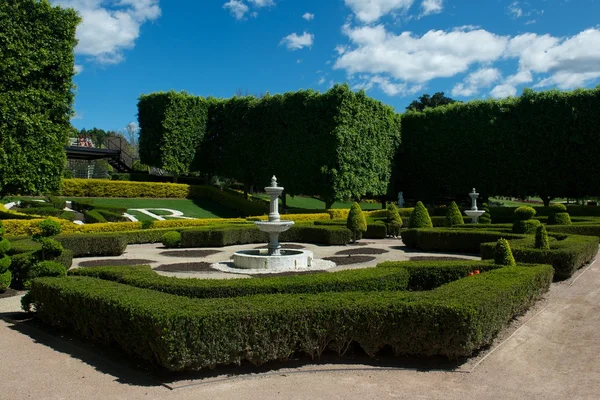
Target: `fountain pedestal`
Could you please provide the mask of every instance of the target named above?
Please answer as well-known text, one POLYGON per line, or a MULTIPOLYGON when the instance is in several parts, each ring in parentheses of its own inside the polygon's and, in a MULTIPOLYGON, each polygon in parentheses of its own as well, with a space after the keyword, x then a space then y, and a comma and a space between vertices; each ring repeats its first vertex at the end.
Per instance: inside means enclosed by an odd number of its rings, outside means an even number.
POLYGON ((473 188, 471 193, 469 193, 469 197, 470 196, 472 201, 472 205, 470 210, 466 210, 464 211, 466 215, 472 217, 472 221, 473 225, 478 223, 478 218, 486 212, 482 210, 478 210, 477 205, 477 199, 479 195, 480 194, 475 192, 477 191, 473 188))

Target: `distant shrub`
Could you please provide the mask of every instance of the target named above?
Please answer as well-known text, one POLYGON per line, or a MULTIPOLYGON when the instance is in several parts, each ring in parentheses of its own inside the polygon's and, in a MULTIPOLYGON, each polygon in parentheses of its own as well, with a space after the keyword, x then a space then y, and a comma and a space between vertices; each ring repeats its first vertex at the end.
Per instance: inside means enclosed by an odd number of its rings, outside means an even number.
POLYGON ((495 249, 494 256, 494 260, 495 264, 509 266, 517 266, 511 250, 509 242, 505 239, 499 239, 496 244, 495 249))
POLYGON ((181 242, 181 235, 179 232, 175 231, 169 231, 164 234, 162 238, 162 243, 165 247, 170 248, 175 248, 180 246, 181 242))
POLYGON ((43 238, 46 238, 58 235, 61 231, 61 226, 56 221, 49 219, 41 220, 37 225, 39 232, 32 235, 33 240, 39 241, 43 238))
POLYGON ((570 214, 566 212, 562 212, 558 213, 552 214, 548 217, 548 223, 552 225, 571 225, 572 223, 570 216, 570 214))
POLYGON ((356 201, 352 206, 348 215, 347 222, 347 228, 352 232, 353 236, 353 243, 362 238, 362 232, 366 232, 367 228, 367 225, 365 217, 360 206, 356 201))
POLYGON ((492 222, 491 216, 488 204, 483 202, 482 206, 482 210, 486 211, 479 217, 478 222, 480 224, 491 224, 492 222))
POLYGON ((544 225, 540 225, 536 230, 535 241, 535 248, 545 250, 551 249, 550 248, 548 236, 546 229, 544 225))
POLYGON ((427 209, 420 200, 416 205, 409 219, 408 228, 432 228, 433 226, 432 222, 427 209))
POLYGON ((464 221, 461 212, 456 203, 456 202, 453 201, 448 208, 445 219, 445 226, 449 226, 448 227, 456 225, 460 225, 464 224, 464 221))
POLYGON ((387 207, 387 214, 386 218, 387 232, 390 235, 395 237, 399 235, 400 229, 403 225, 403 221, 399 213, 398 209, 394 203, 389 203, 387 207))

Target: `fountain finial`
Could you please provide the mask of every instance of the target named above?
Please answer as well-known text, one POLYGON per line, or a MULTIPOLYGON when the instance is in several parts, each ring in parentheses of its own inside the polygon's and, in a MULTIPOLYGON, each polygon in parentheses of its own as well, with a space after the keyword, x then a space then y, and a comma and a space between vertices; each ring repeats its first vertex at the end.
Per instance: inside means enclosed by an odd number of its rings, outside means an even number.
POLYGON ((279 186, 277 184, 277 179, 275 175, 273 175, 271 179, 271 187, 275 187, 279 186))

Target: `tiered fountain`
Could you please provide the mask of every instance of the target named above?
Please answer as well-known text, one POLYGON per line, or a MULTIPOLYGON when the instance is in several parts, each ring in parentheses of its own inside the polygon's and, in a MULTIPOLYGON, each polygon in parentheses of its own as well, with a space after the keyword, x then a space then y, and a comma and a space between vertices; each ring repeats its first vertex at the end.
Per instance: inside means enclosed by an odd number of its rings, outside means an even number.
POLYGON ((334 267, 335 263, 324 260, 314 260, 312 251, 281 249, 278 236, 289 229, 295 223, 291 221, 281 220, 278 210, 278 198, 284 188, 277 185, 277 180, 274 175, 271 180, 271 185, 264 188, 270 198, 270 210, 267 221, 256 221, 255 223, 258 229, 269 234, 269 241, 267 249, 242 250, 234 253, 231 262, 212 264, 213 268, 226 272, 249 273, 261 273, 308 270, 322 270, 334 267))
POLYGON ((478 210, 477 205, 477 198, 479 197, 479 193, 476 193, 476 192, 475 188, 473 188, 471 193, 468 194, 471 198, 472 202, 472 206, 470 210, 466 210, 464 211, 466 215, 472 217, 472 221, 473 225, 478 223, 478 218, 486 212, 482 210, 478 210))

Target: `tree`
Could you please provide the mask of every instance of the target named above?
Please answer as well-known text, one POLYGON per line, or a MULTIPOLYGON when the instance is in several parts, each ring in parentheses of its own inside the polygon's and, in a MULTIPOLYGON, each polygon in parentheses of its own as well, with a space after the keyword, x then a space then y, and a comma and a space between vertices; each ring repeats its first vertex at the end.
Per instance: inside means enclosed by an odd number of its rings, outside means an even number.
POLYGON ((418 98, 418 100, 413 101, 410 105, 406 107, 406 110, 411 111, 422 111, 426 108, 433 108, 457 102, 460 102, 445 96, 443 92, 437 92, 432 96, 424 94, 418 98))
POLYGON ((348 215, 347 222, 347 227, 352 233, 354 243, 362 237, 362 233, 367 231, 367 225, 365 217, 360 205, 355 201, 352 206, 348 215))
POLYGON ((46 0, 5 0, 0 2, 0 90, 0 196, 8 193, 21 194, 40 194, 58 190, 66 160, 65 150, 71 130, 70 118, 73 114, 73 104, 74 96, 72 79, 75 73, 74 62, 75 32, 80 19, 74 10, 54 7, 46 0))
POLYGON ((136 159, 139 155, 139 138, 138 134, 140 129, 139 130, 139 125, 135 122, 129 122, 126 126, 125 131, 125 135, 127 140, 132 148, 133 151, 131 155, 136 159))

